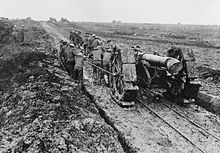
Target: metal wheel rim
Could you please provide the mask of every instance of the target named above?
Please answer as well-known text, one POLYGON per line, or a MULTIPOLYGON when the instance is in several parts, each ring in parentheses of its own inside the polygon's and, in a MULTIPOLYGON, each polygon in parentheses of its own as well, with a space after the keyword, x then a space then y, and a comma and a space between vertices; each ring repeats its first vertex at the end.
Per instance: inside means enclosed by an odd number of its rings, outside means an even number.
POLYGON ((119 74, 115 76, 114 75, 112 79, 113 85, 112 83, 113 87, 113 95, 114 95, 116 99, 120 100, 123 99, 125 93, 124 88, 124 84, 123 79, 121 75, 121 70, 122 64, 119 62, 121 62, 119 56, 117 55, 113 60, 112 73, 119 74))

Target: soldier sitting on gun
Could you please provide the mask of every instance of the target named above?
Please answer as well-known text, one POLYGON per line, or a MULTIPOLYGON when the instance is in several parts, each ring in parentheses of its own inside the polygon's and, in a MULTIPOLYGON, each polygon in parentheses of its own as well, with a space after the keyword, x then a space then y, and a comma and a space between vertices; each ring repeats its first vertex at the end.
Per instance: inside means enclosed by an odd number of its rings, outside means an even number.
POLYGON ((181 71, 179 71, 179 74, 183 75, 187 75, 185 74, 187 71, 187 66, 186 61, 183 55, 182 51, 180 47, 176 47, 172 46, 171 49, 170 48, 167 52, 167 56, 170 57, 172 57, 178 59, 183 65, 183 67, 181 71))

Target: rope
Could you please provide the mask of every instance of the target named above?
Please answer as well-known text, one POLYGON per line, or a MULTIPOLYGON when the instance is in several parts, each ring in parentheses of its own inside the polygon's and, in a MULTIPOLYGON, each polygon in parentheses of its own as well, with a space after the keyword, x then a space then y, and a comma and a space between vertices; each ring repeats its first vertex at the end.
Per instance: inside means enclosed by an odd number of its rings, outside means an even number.
POLYGON ((117 76, 119 73, 120 72, 116 73, 112 73, 94 64, 90 61, 89 62, 87 58, 86 62, 87 62, 91 65, 109 74, 113 76, 117 76))

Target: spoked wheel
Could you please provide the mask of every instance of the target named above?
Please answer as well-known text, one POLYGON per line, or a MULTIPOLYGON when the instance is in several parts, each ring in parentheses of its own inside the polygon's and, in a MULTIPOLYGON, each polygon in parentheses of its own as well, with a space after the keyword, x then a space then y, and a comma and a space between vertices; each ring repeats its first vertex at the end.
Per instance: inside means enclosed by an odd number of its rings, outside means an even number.
POLYGON ((124 87, 125 89, 122 73, 122 64, 120 54, 118 53, 119 54, 115 54, 112 60, 112 65, 111 69, 113 74, 117 74, 116 75, 112 77, 112 94, 115 99, 119 101, 122 100, 123 100, 125 93, 124 87))

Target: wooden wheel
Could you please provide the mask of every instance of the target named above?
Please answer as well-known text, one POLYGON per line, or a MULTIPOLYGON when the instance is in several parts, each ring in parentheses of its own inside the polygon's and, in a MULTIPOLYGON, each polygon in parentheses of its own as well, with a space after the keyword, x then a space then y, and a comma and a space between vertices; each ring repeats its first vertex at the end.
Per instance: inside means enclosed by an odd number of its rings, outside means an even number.
POLYGON ((116 51, 113 56, 111 66, 111 72, 116 75, 112 77, 111 81, 112 87, 112 94, 116 100, 123 100, 125 93, 125 87, 122 74, 122 64, 120 51, 116 51))

